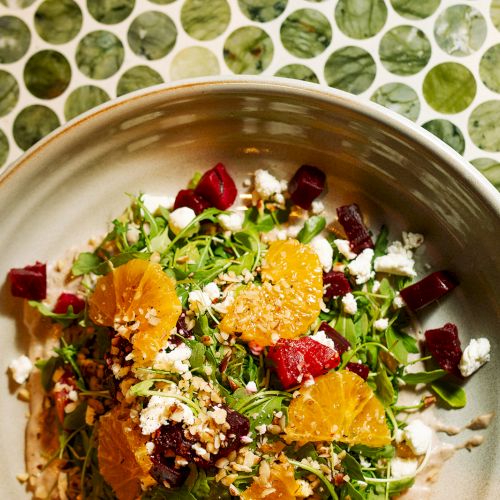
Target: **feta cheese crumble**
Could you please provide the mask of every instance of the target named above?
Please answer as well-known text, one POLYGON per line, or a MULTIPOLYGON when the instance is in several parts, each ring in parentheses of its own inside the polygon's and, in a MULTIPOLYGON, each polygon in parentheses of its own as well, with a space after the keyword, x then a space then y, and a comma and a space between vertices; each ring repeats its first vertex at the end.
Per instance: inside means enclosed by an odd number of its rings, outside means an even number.
POLYGON ((13 379, 19 384, 23 384, 28 378, 32 370, 33 365, 30 359, 26 355, 22 355, 18 358, 13 360, 12 361, 9 366, 13 379))
POLYGON ((172 350, 168 352, 164 350, 161 351, 156 355, 154 365, 155 369, 163 370, 176 373, 185 373, 189 371, 190 365, 189 360, 192 353, 191 349, 185 344, 181 343, 172 350))
POLYGON ((469 376, 490 360, 490 341, 486 338, 481 338, 477 339, 472 339, 469 344, 465 349, 459 364, 459 368, 462 376, 467 377, 469 376))
POLYGON ((175 235, 179 234, 183 229, 189 225, 196 216, 195 212, 191 208, 187 207, 181 207, 170 213, 170 217, 168 222, 170 228, 175 235))
POLYGON ((255 190, 261 199, 266 200, 272 196, 276 194, 281 194, 282 190, 282 185, 280 181, 266 170, 260 169, 255 172, 255 190))
POLYGON ((407 459, 398 457, 394 457, 391 461, 391 476, 394 478, 400 478, 411 477, 415 476, 417 470, 418 464, 417 459, 407 459))
POLYGON ((380 318, 374 322, 374 327, 376 330, 383 331, 387 329, 388 327, 388 323, 389 323, 387 318, 380 318))
POLYGON ((311 205, 311 210, 312 214, 317 215, 321 214, 322 213, 325 211, 325 207, 322 201, 316 200, 314 200, 311 205))
POLYGON ((246 391, 250 393, 256 393, 257 391, 257 387, 255 382, 253 381, 251 381, 247 383, 245 387, 246 391))
POLYGON ((204 286, 202 290, 195 290, 188 293, 188 298, 190 309, 197 313, 202 314, 210 307, 211 307, 214 300, 220 298, 220 289, 216 284, 212 282, 204 286))
POLYGON ((175 198, 171 196, 152 195, 148 194, 144 194, 142 197, 142 201, 145 207, 150 213, 154 214, 160 206, 170 210, 174 207, 175 198))
POLYGON ((333 262, 333 250, 330 244, 327 239, 320 235, 313 237, 309 245, 314 251, 316 253, 325 272, 329 272, 331 270, 333 262))
POLYGON ((403 431, 403 435, 404 439, 408 445, 416 455, 422 455, 426 453, 430 447, 432 442, 432 429, 423 423, 421 420, 416 419, 411 421, 403 431))
POLYGON ((404 300, 401 296, 399 292, 398 291, 394 298, 392 304, 395 309, 399 309, 405 306, 405 304, 404 300))
POLYGON ((405 248, 401 242, 395 241, 388 247, 386 255, 375 258, 374 265, 375 271, 402 276, 412 277, 417 275, 414 269, 415 263, 413 259, 413 255, 411 251, 405 248))
POLYGON ((326 336, 325 332, 321 330, 318 331, 318 332, 311 336, 312 339, 321 344, 331 348, 331 349, 335 349, 335 344, 333 340, 326 336))
POLYGON ((212 308, 216 311, 223 315, 228 313, 229 309, 229 308, 234 302, 235 298, 234 293, 233 291, 229 291, 226 296, 224 300, 218 303, 212 305, 212 308))
POLYGON ((405 248, 409 250, 415 249, 419 247, 423 244, 424 240, 424 236, 422 234, 409 232, 403 232, 402 235, 403 243, 405 248))
POLYGON ((366 248, 353 260, 348 264, 348 268, 350 273, 355 276, 356 284, 362 284, 367 282, 374 276, 374 272, 372 270, 372 260, 374 255, 374 251, 370 248, 366 248))
POLYGON ((352 293, 348 293, 342 297, 342 304, 344 312, 348 314, 352 315, 356 314, 357 310, 357 303, 355 298, 353 294, 352 293))
POLYGON ((191 409, 186 405, 171 397, 165 396, 155 396, 151 397, 147 407, 142 410, 140 416, 140 426, 144 435, 151 434, 169 421, 179 422, 183 422, 189 425, 194 424, 194 415, 191 409))
POLYGON ((228 214, 222 214, 218 216, 219 223, 224 230, 229 231, 235 232, 241 230, 244 218, 244 213, 237 211, 233 211, 228 214))
POLYGON ((348 240, 340 239, 335 239, 334 242, 337 247, 339 251, 346 259, 351 260, 356 258, 357 254, 351 250, 349 241, 348 240))

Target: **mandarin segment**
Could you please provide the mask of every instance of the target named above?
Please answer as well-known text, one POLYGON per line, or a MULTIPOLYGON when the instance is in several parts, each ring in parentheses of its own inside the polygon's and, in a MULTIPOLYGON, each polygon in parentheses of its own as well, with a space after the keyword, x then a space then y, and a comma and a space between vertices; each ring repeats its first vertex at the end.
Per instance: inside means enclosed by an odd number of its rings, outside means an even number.
POLYGON ((132 341, 134 361, 141 366, 152 366, 155 356, 165 344, 182 311, 180 302, 176 294, 174 281, 164 273, 160 265, 141 259, 133 259, 98 280, 94 292, 89 300, 89 313, 91 320, 100 325, 114 327, 120 335, 132 341))
POLYGON ((100 473, 114 490, 118 500, 134 500, 140 497, 143 488, 153 485, 155 481, 149 474, 152 463, 147 452, 145 444, 147 439, 133 423, 130 419, 129 410, 118 406, 99 419, 98 448, 97 452, 100 473))
POLYGON ((318 257, 310 248, 296 240, 277 241, 271 244, 262 269, 263 286, 251 284, 241 291, 233 304, 219 325, 220 330, 227 333, 238 333, 243 341, 248 342, 252 341, 262 346, 268 346, 276 343, 279 338, 296 338, 305 333, 319 315, 323 293, 322 270, 318 257))
POLYGON ((314 384, 310 386, 302 386, 299 390, 299 396, 291 401, 288 413, 288 424, 285 431, 288 441, 308 442, 327 441, 340 441, 351 445, 360 444, 373 447, 385 446, 391 442, 390 434, 385 417, 385 412, 382 404, 375 396, 372 390, 364 380, 354 373, 349 371, 332 372, 316 378, 314 384))

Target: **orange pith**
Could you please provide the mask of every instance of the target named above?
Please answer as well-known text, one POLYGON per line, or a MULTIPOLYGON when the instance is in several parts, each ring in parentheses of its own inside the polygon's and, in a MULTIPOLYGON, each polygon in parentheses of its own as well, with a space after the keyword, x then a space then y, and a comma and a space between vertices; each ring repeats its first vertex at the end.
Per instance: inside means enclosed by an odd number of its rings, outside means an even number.
POLYGON ((273 463, 270 467, 270 473, 268 477, 264 476, 261 471, 259 476, 255 477, 253 482, 250 487, 245 490, 241 495, 242 500, 278 499, 283 500, 295 500, 300 487, 299 483, 294 479, 294 468, 284 457, 282 463, 273 463))
POLYGON ((165 344, 182 310, 180 302, 176 294, 174 281, 164 273, 160 265, 141 259, 134 259, 115 269, 98 280, 94 292, 89 300, 89 316, 94 323, 106 326, 113 326, 119 334, 132 341, 133 347, 134 363, 143 366, 151 366, 156 355, 165 344))
POLYGON ((145 488, 156 483, 149 473, 152 463, 147 452, 145 445, 147 437, 142 435, 139 429, 130 421, 129 410, 118 406, 99 419, 98 450, 98 457, 99 469, 103 477, 113 489, 119 500, 134 500, 140 497, 142 490, 141 485, 145 488))
POLYGON ((385 446, 391 442, 390 434, 385 418, 385 413, 382 403, 377 399, 369 385, 359 376, 349 371, 339 371, 326 374, 315 379, 315 383, 310 386, 302 386, 299 390, 300 395, 291 401, 288 413, 288 424, 285 430, 287 441, 309 442, 328 441, 340 441, 351 445, 360 444, 373 447, 385 446))
POLYGON ((242 340, 248 342, 252 341, 262 346, 272 345, 280 338, 295 338, 305 333, 318 316, 323 293, 322 270, 318 257, 311 248, 294 239, 283 241, 276 241, 271 244, 262 268, 263 286, 250 284, 236 297, 235 301, 219 325, 220 330, 227 333, 240 333, 242 340))

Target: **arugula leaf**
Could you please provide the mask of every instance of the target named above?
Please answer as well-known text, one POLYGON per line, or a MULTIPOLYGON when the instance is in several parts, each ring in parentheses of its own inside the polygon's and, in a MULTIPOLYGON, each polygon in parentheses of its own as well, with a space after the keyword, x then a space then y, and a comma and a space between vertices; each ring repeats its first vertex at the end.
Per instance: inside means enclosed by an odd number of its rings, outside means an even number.
MULTIPOLYGON (((353 479, 361 480, 362 481, 365 479, 360 465, 358 461, 350 454, 346 452, 344 458, 342 458, 342 466, 347 474, 353 479)), ((334 445, 334 449, 337 454, 343 451, 338 445, 334 445)))
POLYGON ((41 359, 35 362, 35 366, 41 371, 41 382, 42 386, 46 392, 50 391, 54 384, 52 380, 53 375, 56 369, 62 364, 60 358, 54 356, 47 359, 41 359))
POLYGON ((96 275, 104 275, 110 272, 111 268, 115 268, 125 264, 131 260, 136 259, 148 260, 152 253, 144 252, 140 252, 134 251, 132 252, 124 252, 116 255, 112 257, 108 260, 100 263, 93 271, 96 275))
POLYGON ((398 362, 402 364, 406 364, 408 359, 408 351, 404 343, 401 335, 393 328, 390 325, 385 332, 386 344, 389 349, 390 349, 391 353, 398 362))
POLYGON ((415 479, 413 478, 404 478, 396 481, 392 480, 389 484, 389 494, 392 495, 406 490, 411 487, 414 483, 415 479))
POLYGON ((350 482, 346 482, 342 487, 340 499, 343 500, 348 500, 346 499, 353 500, 364 500, 365 496, 357 490, 355 489, 354 485, 350 482))
POLYGON ((404 382, 410 385, 415 385, 421 383, 428 383, 433 382, 438 379, 441 378, 448 373, 444 370, 438 369, 431 371, 427 372, 409 373, 406 374, 401 377, 404 382))
POLYGON ((267 210, 260 214, 256 207, 250 207, 245 213, 245 217, 243 225, 244 229, 253 229, 258 232, 269 232, 277 225, 272 215, 267 210))
POLYGON ((43 316, 48 317, 57 322, 67 326, 75 320, 81 318, 84 313, 83 311, 75 315, 73 312, 72 306, 69 305, 68 312, 59 314, 55 313, 49 309, 46 305, 41 302, 30 300, 28 304, 38 310, 43 316))
POLYGON ((321 216, 312 216, 306 220, 303 227, 298 234, 297 239, 302 243, 306 244, 310 242, 314 237, 321 233, 326 226, 326 219, 321 216))
POLYGON ((351 451, 358 453, 363 456, 369 458, 392 458, 395 454, 395 448, 391 445, 386 445, 385 447, 377 448, 373 448, 363 445, 356 445, 351 448, 351 451))
POLYGON ((73 263, 71 271, 74 276, 79 276, 90 273, 90 272, 94 272, 97 267, 102 263, 102 259, 94 253, 87 252, 83 252, 79 254, 79 255, 74 263, 73 263))
POLYGON ((394 388, 387 374, 387 372, 383 364, 379 361, 378 366, 377 374, 375 380, 377 390, 377 394, 383 405, 387 407, 393 404, 395 397, 395 393, 394 388))
POLYGON ((197 368, 202 366, 204 362, 205 358, 205 353, 206 349, 204 345, 198 341, 194 341, 190 343, 191 355, 189 359, 190 364, 192 368, 197 368))
POLYGON ((64 418, 64 422, 63 426, 65 430, 76 430, 85 427, 86 423, 85 419, 87 407, 87 403, 88 402, 84 401, 77 406, 71 413, 66 414, 64 418))
POLYGON ((86 386, 85 381, 79 368, 76 362, 76 359, 78 351, 75 345, 71 344, 67 344, 64 339, 61 339, 62 347, 58 348, 54 348, 54 352, 55 352, 62 358, 64 362, 70 365, 74 373, 77 377, 77 385, 81 390, 85 390, 86 386))
POLYGON ((381 256, 386 254, 387 250, 388 242, 388 229, 386 225, 382 225, 374 246, 374 258, 381 256))
POLYGON ((356 333, 356 329, 353 321, 349 316, 348 318, 345 314, 341 314, 338 318, 334 328, 350 342, 351 348, 355 348, 358 343, 358 339, 356 333))
POLYGON ((464 407, 467 400, 465 390, 457 384, 448 380, 440 380, 435 382, 430 385, 431 389, 447 404, 452 408, 458 409, 464 407))

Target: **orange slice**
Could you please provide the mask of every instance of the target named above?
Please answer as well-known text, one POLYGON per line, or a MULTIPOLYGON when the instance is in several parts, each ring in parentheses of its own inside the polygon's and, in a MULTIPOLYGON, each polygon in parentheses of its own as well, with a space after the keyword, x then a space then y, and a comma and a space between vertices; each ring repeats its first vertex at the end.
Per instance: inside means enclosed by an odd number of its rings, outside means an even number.
POLYGON ((99 469, 103 477, 113 489, 119 500, 134 500, 140 497, 143 489, 156 483, 149 473, 152 464, 145 446, 147 439, 133 423, 130 419, 128 410, 118 406, 99 419, 98 448, 98 457, 99 469))
POLYGON ((94 323, 106 326, 113 326, 118 333, 132 342, 134 361, 138 364, 144 366, 151 366, 156 355, 165 344, 182 310, 180 302, 176 294, 174 281, 164 273, 160 265, 141 259, 133 259, 102 277, 98 280, 94 292, 89 300, 89 316, 94 323))
POLYGON ((318 316, 323 293, 322 268, 317 256, 311 248, 295 240, 291 239, 286 241, 279 241, 271 243, 262 269, 263 286, 251 284, 241 291, 219 325, 220 330, 226 333, 238 333, 243 341, 248 342, 252 341, 262 346, 272 345, 280 338, 295 338, 305 333, 318 316))
POLYGON ((385 446, 391 442, 390 433, 385 418, 385 412, 382 404, 375 396, 368 384, 359 376, 349 371, 332 372, 316 378, 314 384, 310 386, 302 386, 299 390, 299 396, 291 401, 288 412, 288 424, 285 431, 288 441, 308 442, 327 441, 340 441, 351 445, 360 444, 373 447, 385 446))
POLYGON ((294 467, 284 459, 281 463, 274 463, 270 466, 267 465, 268 469, 264 474, 263 467, 267 466, 261 464, 259 476, 255 477, 253 484, 240 495, 243 500, 257 500, 264 499, 269 500, 273 499, 288 500, 295 500, 300 487, 299 483, 294 479, 294 467))

